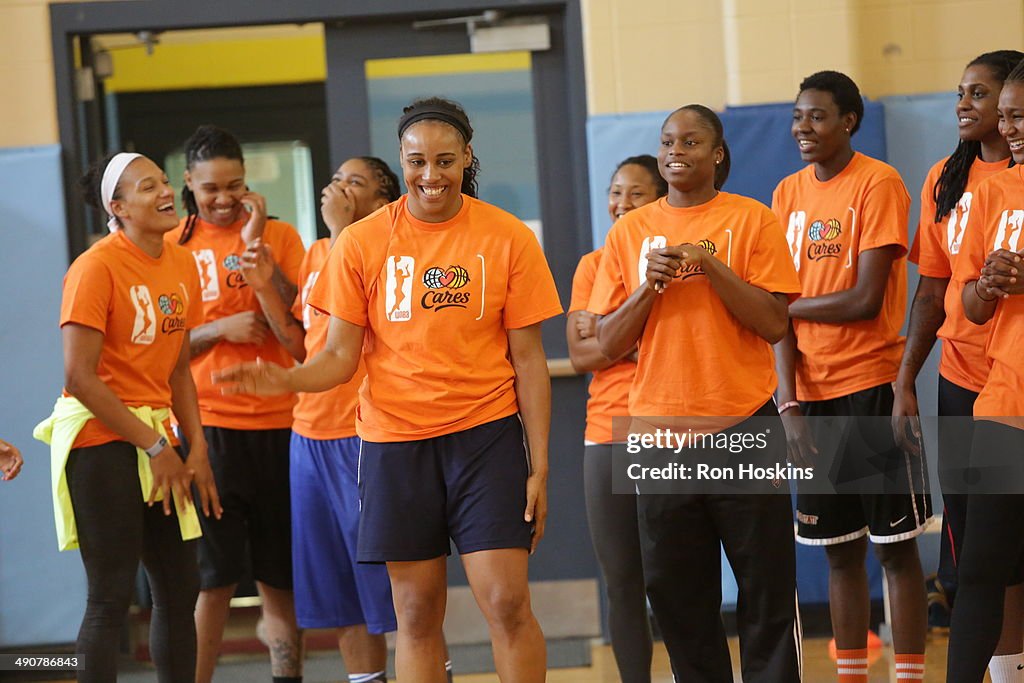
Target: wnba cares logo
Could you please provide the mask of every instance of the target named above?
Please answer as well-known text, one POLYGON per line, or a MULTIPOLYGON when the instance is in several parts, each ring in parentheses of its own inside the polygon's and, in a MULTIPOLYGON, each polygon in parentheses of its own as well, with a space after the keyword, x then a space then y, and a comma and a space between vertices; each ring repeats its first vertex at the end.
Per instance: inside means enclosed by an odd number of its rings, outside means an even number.
POLYGON ((157 305, 159 309, 165 316, 161 324, 161 331, 165 333, 171 333, 184 331, 186 324, 184 316, 185 308, 184 302, 180 296, 176 294, 163 294, 158 297, 157 301, 157 305))
POLYGON ((463 292, 453 291, 463 288, 470 280, 468 272, 464 267, 457 265, 450 265, 446 271, 436 266, 428 268, 423 274, 423 283, 428 289, 421 299, 421 305, 424 309, 437 311, 452 307, 466 308, 471 296, 469 292, 463 292))
POLYGON ((222 265, 228 272, 226 279, 227 287, 239 289, 247 285, 241 272, 241 266, 240 257, 236 254, 229 254, 223 260, 222 265))
POLYGON ((831 218, 826 221, 816 220, 812 222, 808 229, 808 236, 812 242, 808 245, 806 253, 808 260, 816 261, 826 258, 838 258, 842 252, 842 245, 833 241, 842 233, 841 222, 835 218, 831 218))

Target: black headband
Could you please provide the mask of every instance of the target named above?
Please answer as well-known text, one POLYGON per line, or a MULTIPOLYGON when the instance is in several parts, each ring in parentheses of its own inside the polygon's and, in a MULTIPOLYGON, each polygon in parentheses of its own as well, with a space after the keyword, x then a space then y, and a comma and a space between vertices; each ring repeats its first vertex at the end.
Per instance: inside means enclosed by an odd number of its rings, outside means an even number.
POLYGON ((398 135, 400 139, 408 128, 419 121, 428 120, 437 120, 447 123, 455 128, 462 136, 467 144, 471 141, 472 131, 467 122, 459 117, 439 108, 431 107, 421 108, 417 107, 404 114, 398 124, 398 135))

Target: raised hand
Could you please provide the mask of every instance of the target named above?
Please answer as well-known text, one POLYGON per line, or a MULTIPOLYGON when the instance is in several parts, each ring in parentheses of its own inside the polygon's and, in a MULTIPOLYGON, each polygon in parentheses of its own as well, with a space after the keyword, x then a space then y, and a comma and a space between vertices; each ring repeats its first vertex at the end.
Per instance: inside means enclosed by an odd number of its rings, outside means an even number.
POLYGON ((262 238, 257 238, 248 244, 246 251, 241 255, 241 272, 245 280, 254 291, 259 291, 270 285, 274 274, 275 264, 270 246, 264 243, 262 238))
POLYGON ((246 192, 241 199, 249 213, 249 218, 246 224, 242 227, 241 235, 243 242, 248 245, 257 239, 262 238, 266 223, 267 218, 266 201, 262 195, 254 192, 246 192))
POLYGON ((323 189, 321 195, 321 214, 325 223, 331 230, 338 231, 346 227, 353 222, 355 210, 355 203, 347 189, 337 182, 332 182, 323 189))

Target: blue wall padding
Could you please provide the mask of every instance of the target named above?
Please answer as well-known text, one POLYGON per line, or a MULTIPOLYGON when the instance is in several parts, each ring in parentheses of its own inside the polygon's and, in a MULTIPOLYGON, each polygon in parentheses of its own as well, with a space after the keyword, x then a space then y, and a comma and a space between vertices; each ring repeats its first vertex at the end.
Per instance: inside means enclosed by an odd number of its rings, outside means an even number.
POLYGON ((26 461, 21 475, 11 482, 0 482, 0 596, 0 648, 74 641, 85 604, 85 581, 79 552, 58 553, 51 501, 48 448, 30 438, 33 426, 49 413, 62 387, 61 343, 58 326, 62 279, 68 265, 59 147, 46 147, 0 150, 0 256, 3 266, 0 270, 0 321, 0 344, 4 359, 0 366, 0 387, 3 397, 0 413, 0 437, 20 447, 26 461))
MULTIPOLYGON (((727 191, 752 197, 770 206, 772 193, 779 180, 803 167, 790 132, 792 103, 730 108, 720 114, 732 157, 732 170, 725 187, 727 191)), ((618 162, 629 156, 646 153, 656 155, 661 126, 669 111, 637 114, 592 116, 587 127, 592 229, 595 247, 602 244, 611 224, 607 209, 607 190, 611 175, 618 162)), ((886 159, 886 140, 882 105, 877 102, 865 102, 865 118, 854 138, 855 148, 871 156, 886 159)))

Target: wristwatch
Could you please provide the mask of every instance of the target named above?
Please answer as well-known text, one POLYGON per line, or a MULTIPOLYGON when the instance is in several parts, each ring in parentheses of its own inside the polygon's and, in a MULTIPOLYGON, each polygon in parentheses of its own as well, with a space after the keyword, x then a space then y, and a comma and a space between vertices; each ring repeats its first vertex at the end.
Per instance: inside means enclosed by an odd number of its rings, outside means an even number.
POLYGON ((151 459, 159 455, 169 444, 169 442, 166 437, 160 436, 158 440, 151 446, 144 450, 151 459))

